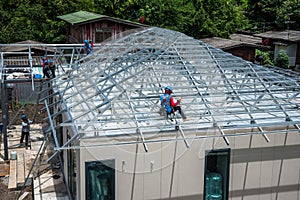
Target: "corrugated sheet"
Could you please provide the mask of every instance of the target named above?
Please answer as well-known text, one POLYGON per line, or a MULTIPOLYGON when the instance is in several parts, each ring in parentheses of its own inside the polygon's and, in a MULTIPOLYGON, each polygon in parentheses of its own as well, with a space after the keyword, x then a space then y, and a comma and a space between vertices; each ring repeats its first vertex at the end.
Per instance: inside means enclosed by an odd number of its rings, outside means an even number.
POLYGON ((147 27, 148 25, 143 24, 126 20, 116 18, 107 16, 105 15, 98 14, 85 11, 80 11, 76 12, 60 16, 57 17, 73 25, 91 21, 102 20, 106 20, 115 22, 120 23, 132 25, 138 27, 147 27))
POLYGON ((285 40, 295 42, 299 42, 300 40, 300 31, 288 30, 284 30, 286 31, 269 31, 262 33, 258 34, 254 34, 254 36, 265 38, 269 38, 281 40, 285 40))
POLYGON ((60 16, 57 17, 67 22, 72 24, 73 25, 75 24, 84 22, 94 20, 99 19, 103 17, 107 17, 107 16, 94 13, 92 13, 85 11, 80 11, 76 12, 60 16))

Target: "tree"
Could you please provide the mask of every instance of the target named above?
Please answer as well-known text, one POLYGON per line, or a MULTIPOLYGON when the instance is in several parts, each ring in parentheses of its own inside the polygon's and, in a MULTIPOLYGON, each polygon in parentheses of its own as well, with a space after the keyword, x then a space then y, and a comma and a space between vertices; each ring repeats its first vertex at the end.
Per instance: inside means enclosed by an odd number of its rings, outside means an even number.
POLYGON ((289 58, 286 52, 287 51, 282 50, 281 49, 278 53, 277 57, 275 61, 275 65, 282 68, 288 69, 290 67, 289 64, 289 58))
POLYGON ((7 23, 3 22, 2 25, 6 28, 2 28, 0 32, 1 38, 1 42, 8 43, 25 40, 31 40, 40 39, 42 35, 43 31, 41 27, 43 21, 47 19, 47 18, 43 11, 45 11, 43 7, 39 4, 31 5, 27 1, 26 3, 17 5, 14 9, 14 14, 9 16, 9 20, 7 23))
POLYGON ((145 0, 139 0, 135 1, 132 1, 132 4, 128 4, 126 10, 131 10, 127 15, 127 19, 138 22, 142 18, 144 23, 153 26, 165 28, 186 33, 190 32, 187 28, 191 26, 192 19, 195 9, 192 4, 189 0, 155 0, 151 1, 145 0))
POLYGON ((285 0, 248 0, 248 4, 246 12, 246 15, 249 20, 249 22, 251 26, 250 30, 254 32, 259 32, 271 30, 271 29, 276 28, 275 20, 276 18, 276 9, 281 6, 282 6, 282 2, 285 0))
POLYGON ((64 22, 58 19, 57 16, 62 15, 81 10, 89 11, 135 22, 141 22, 148 25, 160 27, 182 32, 192 37, 199 38, 217 36, 225 38, 238 30, 248 30, 256 32, 265 31, 276 28, 287 28, 300 30, 300 5, 299 0, 150 0, 53 0, 49 1, 45 0, 0 0, 0 43, 7 43, 16 42, 29 39, 49 43, 62 43, 65 39, 65 35, 64 22))
MULTIPOLYGON (((47 4, 42 4, 44 1, 40 1, 32 3, 30 0, 25 0, 19 1, 7 0, 5 3, 12 6, 4 11, 4 9, 0 11, 1 16, 2 20, 1 19, 0 41, 2 43, 12 43, 25 40, 33 40, 50 43, 64 41, 65 36, 62 22, 55 21, 57 15, 51 15, 52 10, 48 9, 47 4), (2 19, 7 19, 5 21, 2 19)), ((53 13, 55 11, 53 8, 53 13)))
POLYGON ((192 22, 192 26, 189 29, 192 36, 196 38, 201 38, 206 37, 217 36, 226 38, 232 33, 244 28, 247 24, 247 21, 242 11, 243 7, 236 2, 238 1, 232 0, 193 0, 193 4, 195 8, 195 15, 192 22))
POLYGON ((276 9, 276 22, 277 26, 281 29, 287 29, 300 30, 300 1, 298 0, 285 0, 282 5, 276 9))
POLYGON ((255 56, 256 60, 260 62, 259 64, 262 65, 274 65, 269 52, 263 51, 256 49, 255 52, 255 56), (259 59, 259 60, 257 59, 258 57, 259 59))

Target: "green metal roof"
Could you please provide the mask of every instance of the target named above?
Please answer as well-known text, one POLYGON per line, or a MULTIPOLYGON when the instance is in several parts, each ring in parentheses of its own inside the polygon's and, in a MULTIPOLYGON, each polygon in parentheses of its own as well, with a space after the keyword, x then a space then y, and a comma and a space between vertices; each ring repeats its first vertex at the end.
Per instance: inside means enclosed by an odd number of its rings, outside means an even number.
POLYGON ((142 24, 135 22, 130 21, 116 18, 107 16, 105 15, 98 14, 85 11, 77 11, 79 12, 70 13, 65 15, 59 16, 57 17, 73 25, 86 22, 93 21, 93 20, 106 19, 117 22, 122 23, 133 25, 139 27, 146 27, 149 25, 142 24))
POLYGON ((72 24, 72 25, 76 24, 93 20, 95 20, 108 16, 98 14, 85 11, 77 11, 79 12, 70 13, 65 15, 59 16, 57 17, 67 22, 72 24))

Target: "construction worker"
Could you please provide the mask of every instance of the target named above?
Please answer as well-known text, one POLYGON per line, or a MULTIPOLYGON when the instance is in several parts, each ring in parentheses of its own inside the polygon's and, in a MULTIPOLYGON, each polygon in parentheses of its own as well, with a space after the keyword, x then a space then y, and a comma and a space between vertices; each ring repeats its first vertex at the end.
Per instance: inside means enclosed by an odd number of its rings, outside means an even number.
POLYGON ((43 77, 44 79, 46 75, 45 72, 45 67, 48 66, 48 58, 45 56, 43 56, 42 59, 42 67, 43 73, 43 77))
POLYGON ((54 78, 56 77, 55 73, 56 67, 56 65, 55 65, 53 60, 48 60, 48 65, 45 65, 44 69, 43 70, 44 76, 46 76, 48 78, 54 78))
POLYGON ((161 104, 165 111, 168 117, 171 114, 175 114, 176 111, 179 111, 180 114, 183 119, 184 120, 188 119, 187 118, 183 112, 179 104, 181 104, 180 103, 182 99, 180 97, 176 102, 174 99, 171 95, 172 92, 173 94, 172 87, 170 86, 166 86, 165 89, 165 93, 162 95, 160 97, 161 104))
POLYGON ((84 50, 87 55, 91 54, 93 49, 93 45, 92 45, 91 41, 87 40, 84 40, 84 50))
POLYGON ((20 143, 18 146, 18 147, 22 147, 23 145, 23 141, 25 136, 25 145, 27 150, 28 146, 29 139, 30 129, 30 125, 32 122, 29 118, 28 120, 25 114, 23 114, 21 115, 22 123, 22 129, 20 143))

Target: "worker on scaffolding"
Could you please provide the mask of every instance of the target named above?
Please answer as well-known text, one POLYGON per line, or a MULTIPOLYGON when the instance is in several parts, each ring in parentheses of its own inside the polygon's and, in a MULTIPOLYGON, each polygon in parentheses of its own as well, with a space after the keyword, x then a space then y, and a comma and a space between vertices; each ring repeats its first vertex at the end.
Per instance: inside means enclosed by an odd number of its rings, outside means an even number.
POLYGON ((21 115, 22 123, 22 128, 20 142, 18 146, 18 147, 22 147, 23 145, 23 141, 25 136, 25 146, 27 150, 29 141, 30 128, 30 124, 33 122, 29 119, 28 119, 26 115, 24 114, 21 115))
POLYGON ((161 106, 165 113, 168 118, 172 120, 172 117, 170 117, 172 114, 175 115, 175 112, 178 111, 181 116, 183 120, 186 120, 187 118, 183 112, 181 108, 180 104, 182 100, 182 98, 179 98, 176 102, 174 99, 171 95, 172 92, 173 94, 172 87, 170 86, 166 86, 165 88, 165 92, 164 94, 160 96, 161 106))
POLYGON ((92 53, 93 47, 92 42, 86 39, 85 41, 84 39, 84 47, 83 47, 86 54, 88 55, 92 53))
POLYGON ((42 59, 42 67, 43 73, 43 77, 44 79, 46 75, 45 72, 45 67, 48 66, 48 58, 45 56, 43 56, 42 59))
POLYGON ((55 65, 53 60, 48 60, 47 63, 43 69, 44 76, 46 76, 48 78, 54 78, 56 77, 55 73, 56 67, 56 65, 55 65))

